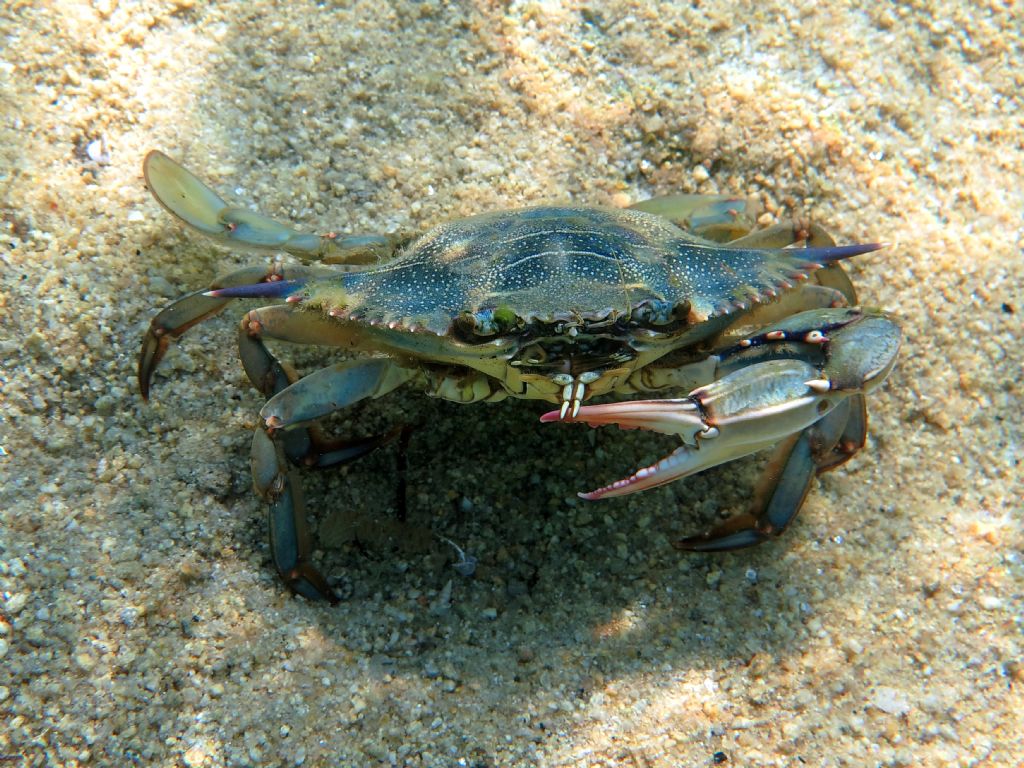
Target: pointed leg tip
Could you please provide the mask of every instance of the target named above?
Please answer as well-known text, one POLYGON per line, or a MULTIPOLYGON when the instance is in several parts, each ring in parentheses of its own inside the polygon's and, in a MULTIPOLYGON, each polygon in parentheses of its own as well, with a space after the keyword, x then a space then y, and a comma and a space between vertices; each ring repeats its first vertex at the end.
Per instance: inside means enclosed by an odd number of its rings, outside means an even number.
POLYGON ((739 528, 735 530, 728 530, 728 521, 721 526, 699 535, 683 538, 672 542, 672 546, 678 550, 694 552, 722 552, 749 548, 760 544, 772 538, 770 534, 756 528, 750 527, 739 528))

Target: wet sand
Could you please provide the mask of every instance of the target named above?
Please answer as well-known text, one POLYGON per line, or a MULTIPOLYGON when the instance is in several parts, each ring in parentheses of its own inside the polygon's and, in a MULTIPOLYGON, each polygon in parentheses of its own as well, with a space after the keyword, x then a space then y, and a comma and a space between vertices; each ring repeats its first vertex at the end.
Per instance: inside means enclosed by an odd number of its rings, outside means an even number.
MULTIPOLYGON (((0 761, 16 766, 400 765, 404 766, 1013 765, 1024 760, 1021 533, 1024 87, 1020 4, 947 2, 857 10, 844 3, 769 4, 745 14, 728 4, 536 3, 135 3, 101 0, 95 3, 7 4, 0 12, 0 366, 0 761), (409 445, 409 520, 395 521, 395 449, 307 480, 321 565, 349 597, 336 609, 289 596, 270 565, 263 505, 249 490, 248 445, 259 407, 233 349, 242 304, 192 331, 166 356, 147 404, 134 383, 138 344, 156 308, 258 257, 223 251, 178 227, 145 192, 140 161, 154 147, 182 161, 232 200, 314 231, 414 231, 471 213, 561 199, 617 206, 673 191, 753 195, 765 209, 762 224, 808 215, 846 242, 883 240, 891 247, 856 259, 849 269, 864 302, 898 314, 906 338, 899 368, 870 400, 871 430, 866 450, 816 483, 798 520, 780 541, 732 555, 680 555, 669 543, 741 508, 758 475, 755 459, 622 500, 588 503, 575 497, 671 450, 670 438, 537 424, 542 405, 518 402, 462 407, 407 391, 346 412, 331 425, 343 434, 371 434, 399 422, 419 425, 409 445), (443 535, 480 560, 476 575, 463 579, 443 535)), ((293 354, 302 371, 328 358, 304 349, 293 354)))

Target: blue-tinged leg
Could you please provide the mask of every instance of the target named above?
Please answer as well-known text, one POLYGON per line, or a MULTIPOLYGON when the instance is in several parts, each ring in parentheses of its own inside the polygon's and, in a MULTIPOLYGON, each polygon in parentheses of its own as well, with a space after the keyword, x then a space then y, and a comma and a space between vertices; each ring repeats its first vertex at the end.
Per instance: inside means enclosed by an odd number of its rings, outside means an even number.
POLYGON ((316 330, 309 327, 322 322, 318 315, 281 304, 249 312, 242 322, 239 333, 240 356, 250 381, 269 399, 260 415, 268 422, 255 428, 251 456, 254 487, 267 504, 272 556, 282 578, 292 590, 308 598, 337 602, 337 596, 311 561, 312 548, 306 522, 306 510, 298 472, 289 465, 325 467, 354 460, 399 436, 401 427, 377 436, 344 440, 326 441, 315 427, 302 425, 366 398, 381 396, 407 381, 411 374, 385 358, 352 359, 299 379, 270 353, 262 339, 267 338, 299 342, 316 330))
POLYGON ((833 466, 823 463, 832 453, 843 434, 850 415, 850 400, 845 400, 838 403, 830 413, 801 432, 780 443, 773 452, 759 482, 750 507, 746 512, 731 518, 700 535, 682 539, 673 543, 676 548, 691 551, 722 551, 751 547, 782 534, 801 509, 815 477, 833 466))
POLYGON ((304 267, 283 267, 276 262, 268 266, 244 268, 218 278, 208 288, 188 294, 174 301, 161 310, 152 320, 143 341, 138 362, 138 383, 144 399, 148 399, 153 376, 169 345, 170 339, 179 337, 194 326, 220 313, 235 297, 210 295, 211 290, 241 286, 266 285, 270 291, 277 284, 283 282, 294 284, 317 274, 322 274, 322 271, 304 267))

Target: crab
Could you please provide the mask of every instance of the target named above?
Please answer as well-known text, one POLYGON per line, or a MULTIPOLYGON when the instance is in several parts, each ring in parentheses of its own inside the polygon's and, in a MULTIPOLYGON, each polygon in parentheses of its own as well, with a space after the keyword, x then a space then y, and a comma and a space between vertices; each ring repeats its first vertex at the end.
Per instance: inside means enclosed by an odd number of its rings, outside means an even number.
POLYGON ((251 463, 255 489, 268 504, 272 558, 284 582, 299 595, 336 601, 335 592, 313 563, 297 467, 326 467, 353 460, 394 437, 394 433, 329 443, 315 422, 364 399, 380 397, 405 384, 458 403, 491 402, 511 397, 556 405, 540 421, 640 428, 680 436, 682 445, 668 457, 581 497, 597 500, 651 488, 764 449, 774 449, 749 509, 699 535, 673 542, 683 550, 726 550, 752 546, 780 534, 797 515, 815 475, 844 463, 864 445, 867 425, 865 395, 883 383, 897 357, 902 335, 896 323, 881 310, 860 307, 840 261, 881 248, 878 244, 837 245, 818 225, 783 224, 754 232, 746 201, 722 196, 674 195, 619 209, 562 205, 487 213, 440 225, 413 239, 394 235, 312 235, 226 202, 190 172, 157 150, 144 159, 145 182, 158 202, 184 224, 231 248, 291 255, 300 262, 240 269, 168 305, 155 316, 144 338, 137 371, 141 393, 148 400, 152 378, 170 340, 240 298, 275 299, 279 302, 245 313, 238 336, 239 356, 250 381, 266 398, 252 442, 251 463), (301 378, 269 352, 265 339, 338 347, 350 353, 345 359, 301 378), (583 405, 598 397, 640 394, 664 397, 583 405))

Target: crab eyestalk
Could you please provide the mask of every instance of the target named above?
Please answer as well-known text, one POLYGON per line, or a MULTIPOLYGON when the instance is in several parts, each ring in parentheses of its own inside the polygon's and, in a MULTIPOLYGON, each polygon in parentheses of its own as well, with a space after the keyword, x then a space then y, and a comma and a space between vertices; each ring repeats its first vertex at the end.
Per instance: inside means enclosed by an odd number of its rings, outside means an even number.
MULTIPOLYGON (((619 496, 659 486, 772 446, 812 425, 851 395, 868 393, 884 381, 893 366, 900 344, 900 330, 880 311, 844 310, 815 310, 790 318, 786 327, 799 328, 805 343, 825 347, 823 364, 817 365, 802 359, 768 359, 743 366, 679 399, 634 401, 582 407, 567 420, 558 410, 544 414, 540 421, 581 421, 593 426, 612 424, 628 429, 642 429, 680 436, 684 444, 671 454, 625 478, 580 496, 589 500, 619 496), (828 337, 805 329, 808 320, 831 328, 828 337)), ((786 330, 774 329, 761 334, 761 338, 782 343, 788 334, 786 330)))

